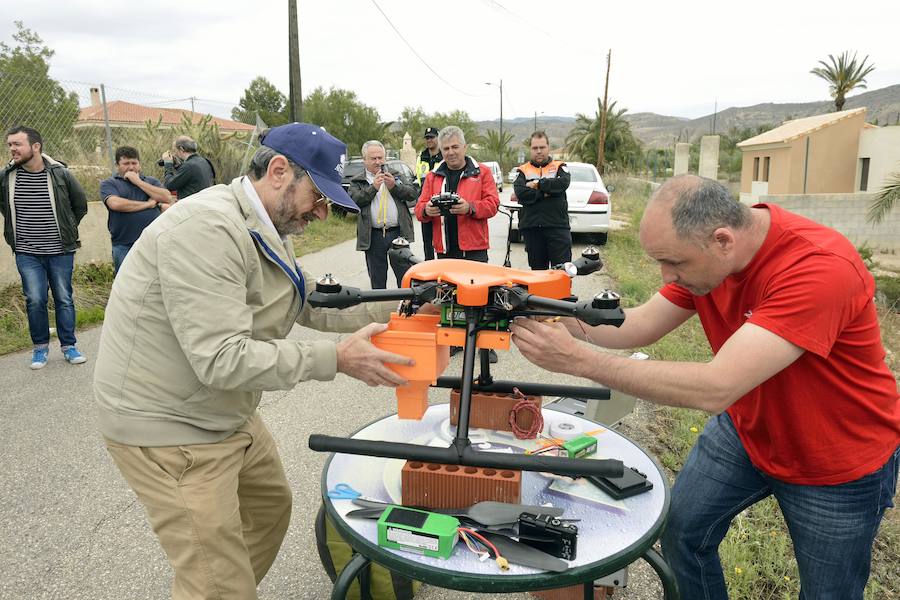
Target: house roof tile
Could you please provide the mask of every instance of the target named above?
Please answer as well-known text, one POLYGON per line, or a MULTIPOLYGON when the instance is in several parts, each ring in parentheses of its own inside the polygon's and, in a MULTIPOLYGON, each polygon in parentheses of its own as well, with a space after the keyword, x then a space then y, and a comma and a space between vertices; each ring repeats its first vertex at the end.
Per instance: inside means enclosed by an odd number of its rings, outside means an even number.
MULTIPOLYGON (((173 126, 182 123, 182 116, 186 114, 191 117, 192 122, 196 123, 206 116, 205 114, 197 113, 182 109, 150 107, 123 101, 112 101, 107 104, 110 125, 121 124, 141 124, 149 120, 155 123, 161 116, 163 124, 173 126)), ((213 117, 212 122, 217 124, 222 132, 252 131, 256 126, 218 117, 213 117)), ((80 109, 78 123, 103 123, 104 119, 103 110, 102 106, 92 106, 80 109)))
POLYGON ((737 147, 744 148, 757 145, 786 143, 818 130, 832 125, 843 120, 866 112, 866 107, 812 116, 788 121, 777 127, 761 134, 738 143, 737 147))

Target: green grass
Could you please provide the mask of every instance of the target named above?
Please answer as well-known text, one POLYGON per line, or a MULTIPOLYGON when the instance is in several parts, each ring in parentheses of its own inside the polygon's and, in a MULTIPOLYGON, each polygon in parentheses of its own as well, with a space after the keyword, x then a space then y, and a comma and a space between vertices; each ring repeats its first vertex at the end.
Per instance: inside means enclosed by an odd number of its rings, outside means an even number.
POLYGON ((298 257, 307 254, 313 253, 336 244, 356 237, 356 216, 343 216, 331 213, 325 221, 316 221, 310 224, 301 236, 292 236, 295 253, 298 257))
MULTIPOLYGON (((73 291, 76 308, 76 327, 80 329, 102 323, 113 279, 112 263, 77 264, 73 272, 73 291)), ((0 355, 28 348, 32 345, 29 334, 23 292, 20 284, 14 284, 0 290, 0 355)), ((325 221, 316 221, 309 226, 302 236, 293 237, 295 251, 298 256, 318 251, 356 236, 356 217, 331 216, 325 221)), ((55 315, 51 295, 50 302, 50 324, 54 326, 55 315)))
MULTIPOLYGON (((76 309, 76 328, 86 327, 102 322, 104 315, 104 310, 113 278, 112 264, 107 263, 77 264, 73 272, 73 293, 76 309)), ((15 284, 0 290, 0 355, 31 347, 32 343, 29 336, 24 296, 20 284, 15 284)), ((56 325, 52 294, 49 299, 50 323, 52 328, 56 325)))
MULTIPOLYGON (((799 595, 799 578, 790 538, 777 503, 770 498, 741 513, 734 521, 719 550, 730 596, 734 600, 749 600, 795 598, 799 595)), ((623 180, 614 181, 616 188, 613 218, 630 224, 610 238, 604 256, 607 270, 616 281, 625 306, 641 305, 662 285, 658 266, 644 254, 638 241, 637 228, 651 189, 646 185, 623 180)), ((647 426, 654 438, 649 448, 669 472, 671 480, 680 471, 689 452, 707 419, 707 414, 696 410, 658 407, 647 426)), ((872 570, 865 594, 867 600, 900 599, 900 493, 893 499, 898 508, 887 512, 873 548, 872 570)), ((677 330, 651 346, 640 349, 656 360, 708 361, 712 354, 698 320, 695 316, 677 330)), ((889 352, 888 363, 895 373, 900 365, 900 314, 882 306, 880 312, 883 340, 889 352)), ((882 291, 891 284, 881 283, 882 291)))

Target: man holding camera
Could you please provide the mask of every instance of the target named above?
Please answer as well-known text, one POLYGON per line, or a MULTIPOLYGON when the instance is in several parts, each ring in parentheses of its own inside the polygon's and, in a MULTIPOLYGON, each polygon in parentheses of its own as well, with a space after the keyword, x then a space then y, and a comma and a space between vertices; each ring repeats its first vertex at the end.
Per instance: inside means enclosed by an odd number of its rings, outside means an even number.
POLYGON ((438 140, 444 161, 426 176, 416 207, 416 216, 419 221, 433 223, 433 244, 439 258, 457 258, 487 262, 489 243, 488 220, 498 212, 499 198, 491 170, 466 156, 467 147, 463 131, 457 126, 447 126, 439 132, 438 140))
MULTIPOLYGON (((423 223, 431 223, 433 227, 433 245, 439 259, 452 258, 488 262, 489 235, 488 220, 498 212, 499 198, 495 182, 490 169, 466 156, 467 147, 463 131, 457 126, 447 126, 438 133, 438 141, 444 161, 426 175, 416 207, 416 218, 423 223)), ((490 349, 490 359, 492 363, 497 363, 497 353, 490 349)), ((459 347, 453 347, 451 354, 459 352, 459 347)))
MULTIPOLYGON (((410 241, 414 239, 413 224, 409 209, 415 204, 417 191, 414 185, 401 183, 398 172, 389 170, 385 164, 385 149, 382 143, 376 140, 369 140, 361 147, 365 170, 350 180, 348 193, 360 209, 357 225, 358 232, 357 249, 365 252, 366 263, 372 289, 386 289, 388 261, 387 254, 393 240, 400 235, 410 241)), ((397 286, 400 287, 404 272, 395 271, 397 286)))
POLYGON ((160 162, 164 169, 164 184, 167 189, 176 193, 178 199, 182 199, 215 184, 215 172, 211 163, 207 158, 197 154, 198 146, 196 141, 187 136, 179 136, 173 144, 173 151, 163 153, 160 162))

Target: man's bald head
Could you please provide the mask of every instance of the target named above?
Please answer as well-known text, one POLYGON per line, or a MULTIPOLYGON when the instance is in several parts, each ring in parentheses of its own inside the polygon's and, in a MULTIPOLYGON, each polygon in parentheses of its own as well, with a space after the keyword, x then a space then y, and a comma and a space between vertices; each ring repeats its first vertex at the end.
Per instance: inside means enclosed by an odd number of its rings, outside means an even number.
POLYGON ((176 138, 173 144, 175 149, 186 153, 196 153, 198 150, 197 142, 188 136, 183 135, 176 138))
POLYGON ((717 228, 726 227, 736 230, 743 229, 751 225, 751 216, 750 209, 734 199, 726 188, 717 181, 693 175, 680 175, 665 182, 650 198, 641 223, 642 228, 652 220, 668 219, 678 239, 704 242, 717 228))

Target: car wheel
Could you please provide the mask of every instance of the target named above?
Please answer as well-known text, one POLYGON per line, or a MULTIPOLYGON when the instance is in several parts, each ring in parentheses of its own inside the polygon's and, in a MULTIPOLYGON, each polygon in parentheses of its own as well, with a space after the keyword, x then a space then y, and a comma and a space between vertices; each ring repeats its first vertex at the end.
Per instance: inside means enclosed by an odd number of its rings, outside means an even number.
POLYGON ((608 232, 600 232, 602 233, 591 234, 589 238, 590 242, 594 244, 601 245, 606 245, 608 238, 608 232))
POLYGON ((514 243, 518 243, 521 242, 521 235, 519 230, 515 229, 516 230, 510 230, 509 233, 509 238, 510 242, 514 243))

